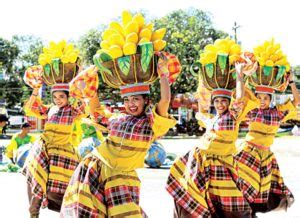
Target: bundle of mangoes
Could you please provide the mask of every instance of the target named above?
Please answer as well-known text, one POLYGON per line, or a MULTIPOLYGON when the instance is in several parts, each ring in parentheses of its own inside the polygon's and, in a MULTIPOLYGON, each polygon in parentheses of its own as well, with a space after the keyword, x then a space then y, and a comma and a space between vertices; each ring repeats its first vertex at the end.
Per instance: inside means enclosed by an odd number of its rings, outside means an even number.
POLYGON ((60 59, 63 64, 68 63, 76 63, 77 60, 79 56, 79 50, 74 48, 74 46, 72 43, 68 43, 67 44, 65 40, 59 41, 61 42, 56 43, 52 41, 49 43, 49 47, 45 47, 43 48, 43 52, 39 57, 39 61, 38 59, 40 65, 44 66, 47 64, 51 64, 54 59, 60 59))
POLYGON ((102 40, 100 44, 101 48, 97 53, 105 53, 109 55, 114 59, 121 57, 125 55, 131 55, 136 54, 138 45, 144 43, 151 42, 153 43, 154 51, 161 51, 166 45, 166 41, 162 40, 166 32, 166 28, 163 28, 153 31, 153 23, 146 24, 143 15, 139 13, 133 16, 130 12, 124 11, 122 14, 122 24, 115 21, 111 22, 108 28, 103 32, 102 36, 102 40))
POLYGON ((278 66, 285 66, 287 72, 291 71, 290 70, 290 65, 285 54, 282 52, 280 44, 274 42, 274 38, 269 41, 265 41, 262 45, 260 45, 254 48, 254 53, 255 57, 259 63, 260 66, 271 66, 269 67, 278 66))
POLYGON ((216 63, 217 59, 217 55, 229 55, 229 63, 231 66, 235 62, 239 60, 241 53, 241 47, 233 40, 228 37, 224 39, 218 39, 213 43, 215 44, 209 44, 205 46, 204 51, 204 52, 200 54, 200 63, 203 65, 211 64, 212 63, 216 63))

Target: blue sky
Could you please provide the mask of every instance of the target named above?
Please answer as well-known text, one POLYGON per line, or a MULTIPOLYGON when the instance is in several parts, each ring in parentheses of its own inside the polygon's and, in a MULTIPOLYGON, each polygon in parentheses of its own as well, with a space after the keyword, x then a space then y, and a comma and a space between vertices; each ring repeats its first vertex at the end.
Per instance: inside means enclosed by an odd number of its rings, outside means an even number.
POLYGON ((164 15, 173 10, 182 9, 193 7, 201 9, 210 12, 213 18, 215 27, 232 34, 232 27, 235 20, 242 26, 238 31, 238 36, 241 41, 244 49, 251 49, 255 46, 272 37, 281 44, 283 50, 287 55, 292 65, 300 65, 300 58, 299 54, 300 48, 300 34, 298 22, 300 21, 299 5, 298 1, 292 0, 279 1, 263 0, 241 1, 243 0, 228 0, 224 1, 218 0, 127 0, 111 0, 107 1, 101 0, 87 0, 83 1, 75 0, 1 0, 0 26, 0 36, 9 39, 15 34, 31 34, 36 35, 46 40, 77 39, 91 28, 95 28, 101 24, 106 24, 112 19, 120 15, 122 11, 127 9, 135 11, 143 9, 152 17, 159 17, 164 15))

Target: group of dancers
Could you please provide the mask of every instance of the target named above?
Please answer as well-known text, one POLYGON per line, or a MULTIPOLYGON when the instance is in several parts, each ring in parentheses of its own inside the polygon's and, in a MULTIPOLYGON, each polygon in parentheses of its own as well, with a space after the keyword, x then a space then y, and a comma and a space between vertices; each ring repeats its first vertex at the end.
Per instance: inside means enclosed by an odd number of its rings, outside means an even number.
MULTIPOLYGON (((148 49, 141 49, 142 54, 135 54, 130 57, 129 71, 124 72, 119 60, 104 61, 81 71, 80 62, 76 60, 71 67, 62 62, 54 62, 41 67, 29 68, 25 74, 25 81, 34 89, 24 108, 27 115, 38 117, 46 120, 44 131, 31 149, 22 172, 26 176, 30 206, 29 210, 31 217, 39 217, 40 208, 47 207, 52 210, 59 212, 61 217, 146 217, 146 213, 140 207, 140 182, 136 170, 143 167, 146 154, 152 142, 166 134, 176 124, 176 120, 168 113, 171 97, 171 75, 178 74, 181 69, 179 61, 175 56, 165 52, 151 53, 148 49), (100 103, 97 93, 98 81, 98 71, 109 86, 120 89, 126 113, 117 115, 110 112, 100 103), (87 154, 80 155, 74 141, 74 133, 75 123, 85 119, 83 129, 87 132, 91 126, 90 134, 98 138, 100 143, 87 154), (51 86, 52 106, 45 106, 39 96, 39 89, 43 83, 51 86), (154 104, 150 100, 150 85, 159 77, 160 87, 160 100, 154 104), (105 129, 100 123, 103 118, 108 119, 108 125, 105 129), (76 105, 69 102, 70 96, 77 99, 76 105), (108 131, 108 137, 99 136, 102 131, 108 131)), ((257 71, 259 67, 256 62, 235 63, 236 78, 233 83, 227 83, 221 87, 218 83, 220 78, 232 76, 232 70, 214 70, 215 77, 211 101, 216 111, 215 116, 200 110, 196 117, 206 126, 206 132, 199 141, 199 145, 181 157, 177 158, 171 167, 166 186, 167 191, 174 199, 174 217, 255 217, 256 212, 266 212, 281 208, 287 209, 294 201, 293 195, 284 183, 274 154, 270 149, 281 122, 293 118, 298 104, 298 92, 292 76, 286 77, 282 82, 291 87, 294 99, 271 108, 271 102, 273 98, 274 88, 265 84, 256 85, 253 92, 244 86, 245 76, 257 71), (249 123, 249 130, 240 149, 236 147, 240 123, 246 119, 249 123)), ((203 80, 206 76, 206 70, 201 70, 203 80)))

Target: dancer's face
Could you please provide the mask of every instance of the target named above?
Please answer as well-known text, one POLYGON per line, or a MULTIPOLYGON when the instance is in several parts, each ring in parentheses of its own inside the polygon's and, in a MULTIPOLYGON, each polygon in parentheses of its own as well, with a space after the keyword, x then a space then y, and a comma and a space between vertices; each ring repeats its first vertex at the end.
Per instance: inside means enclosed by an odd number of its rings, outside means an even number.
POLYGON ((142 114, 144 111, 144 107, 145 109, 146 102, 145 98, 141 95, 132 95, 134 96, 124 97, 124 103, 125 109, 127 113, 134 116, 138 116, 142 114))
POLYGON ((30 127, 23 127, 22 130, 23 133, 27 135, 30 131, 30 127))
POLYGON ((4 127, 6 125, 6 121, 1 121, 0 123, 0 127, 4 127))
POLYGON ((258 92, 257 97, 260 101, 260 109, 268 109, 270 105, 271 100, 271 96, 268 94, 263 93, 259 93, 258 92))
POLYGON ((230 103, 228 98, 220 97, 216 97, 213 101, 214 106, 217 112, 218 115, 219 113, 219 115, 224 113, 227 109, 228 111, 229 103, 230 103))
POLYGON ((52 93, 53 97, 53 100, 54 104, 60 108, 61 108, 67 105, 68 103, 68 97, 66 93, 62 91, 56 91, 52 93))

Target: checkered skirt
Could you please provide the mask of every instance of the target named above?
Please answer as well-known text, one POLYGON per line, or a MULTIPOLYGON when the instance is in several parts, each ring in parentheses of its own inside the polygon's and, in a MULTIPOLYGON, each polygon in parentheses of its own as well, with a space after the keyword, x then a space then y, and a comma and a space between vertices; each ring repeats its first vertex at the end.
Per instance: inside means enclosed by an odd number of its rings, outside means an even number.
POLYGON ((42 199, 42 208, 47 207, 48 203, 47 198, 47 192, 51 192, 55 193, 64 194, 67 187, 72 174, 79 162, 78 156, 75 151, 73 147, 69 144, 62 146, 46 144, 42 139, 35 143, 31 150, 27 159, 22 173, 26 176, 27 180, 31 187, 32 193, 36 198, 42 199))
POLYGON ((279 207, 283 207, 285 209, 290 206, 294 202, 294 198, 291 192, 284 183, 283 179, 280 173, 279 167, 275 156, 272 151, 268 149, 264 150, 258 148, 246 142, 244 146, 243 150, 238 153, 235 158, 239 169, 239 174, 241 182, 239 183, 244 195, 251 204, 250 204, 254 212, 267 212, 279 207))
POLYGON ((115 217, 142 217, 143 212, 139 205, 140 181, 135 171, 124 172, 109 168, 96 156, 90 154, 80 163, 72 177, 64 197, 61 213, 61 217, 115 217))
POLYGON ((166 189, 174 199, 176 204, 178 204, 192 216, 195 217, 206 217, 215 216, 219 217, 232 216, 239 216, 241 217, 245 214, 250 214, 251 210, 249 205, 238 188, 238 182, 237 171, 233 157, 232 155, 225 156, 221 156, 206 154, 199 148, 195 148, 182 157, 176 160, 171 168, 167 183, 166 189))

